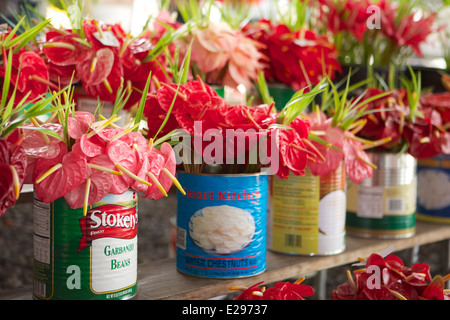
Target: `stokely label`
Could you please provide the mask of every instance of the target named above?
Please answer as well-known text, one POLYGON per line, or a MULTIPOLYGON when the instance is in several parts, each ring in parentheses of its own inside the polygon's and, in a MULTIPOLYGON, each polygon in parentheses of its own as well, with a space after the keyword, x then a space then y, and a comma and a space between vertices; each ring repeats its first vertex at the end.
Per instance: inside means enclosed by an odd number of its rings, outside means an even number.
POLYGON ((138 216, 135 208, 126 209, 113 205, 103 205, 87 212, 87 215, 79 220, 82 233, 79 246, 79 251, 80 251, 89 246, 93 240, 108 237, 126 239, 131 239, 137 236, 137 222, 138 216), (120 212, 116 211, 120 208, 120 212))

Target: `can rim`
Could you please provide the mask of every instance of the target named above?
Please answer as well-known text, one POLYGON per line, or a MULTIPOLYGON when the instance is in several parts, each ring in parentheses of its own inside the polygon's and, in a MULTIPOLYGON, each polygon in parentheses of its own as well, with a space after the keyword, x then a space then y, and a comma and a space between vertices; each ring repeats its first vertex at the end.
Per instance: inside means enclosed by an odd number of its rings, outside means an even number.
POLYGON ((188 173, 181 170, 177 170, 177 174, 181 174, 195 176, 205 176, 224 177, 243 177, 262 176, 270 176, 271 174, 267 172, 246 173, 240 173, 224 174, 204 173, 188 173))

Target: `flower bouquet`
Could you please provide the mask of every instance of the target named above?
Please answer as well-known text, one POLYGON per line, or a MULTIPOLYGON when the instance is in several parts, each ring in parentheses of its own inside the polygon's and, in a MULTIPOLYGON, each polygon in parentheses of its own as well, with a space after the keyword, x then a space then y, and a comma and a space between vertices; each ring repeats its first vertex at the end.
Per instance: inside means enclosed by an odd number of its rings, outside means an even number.
MULTIPOLYGON (((448 223, 448 219, 450 212, 450 205, 446 190, 449 189, 444 187, 448 181, 449 171, 445 164, 450 158, 449 139, 450 117, 450 91, 434 93, 432 92, 421 94, 420 103, 423 109, 428 110, 424 115, 428 118, 426 121, 432 124, 430 130, 434 130, 434 134, 430 134, 429 143, 427 137, 422 138, 422 145, 430 145, 428 148, 422 147, 424 157, 418 159, 417 175, 418 183, 417 210, 417 217, 423 220, 444 223, 448 223)), ((446 81, 447 75, 444 75, 442 80, 446 81)))
MULTIPOLYGON (((188 80, 188 68, 184 68, 181 77, 169 84, 163 83, 160 89, 148 99, 144 111, 151 123, 165 123, 174 144, 174 150, 180 161, 180 169, 177 174, 185 192, 178 193, 177 204, 177 226, 181 233, 177 245, 177 267, 181 272, 193 275, 219 278, 223 277, 250 276, 262 273, 266 269, 265 252, 261 246, 265 246, 265 226, 267 199, 267 177, 262 168, 271 166, 273 172, 281 175, 284 171, 293 170, 297 174, 304 174, 308 156, 304 148, 309 148, 302 139, 307 139, 309 130, 307 122, 300 119, 293 121, 290 127, 276 125, 277 114, 273 112, 273 104, 264 104, 251 107, 243 104, 231 105, 198 76, 196 80, 188 80), (196 267, 197 265, 214 263, 216 255, 221 256, 225 264, 214 270, 196 267), (252 257, 252 267, 235 270, 233 266, 237 263, 250 263, 249 257, 252 257), (191 262, 193 256, 198 257, 199 261, 191 262)), ((309 93, 297 95, 284 116, 295 118, 301 107, 305 108, 320 90, 314 87, 309 93)), ((183 65, 190 64, 189 53, 183 65)), ((161 133, 156 131, 155 136, 161 133)))
MULTIPOLYGON (((335 254, 342 252, 345 248, 346 190, 347 175, 353 183, 358 183, 371 176, 375 165, 371 163, 366 153, 366 149, 386 141, 366 141, 355 136, 355 132, 364 124, 361 119, 364 115, 367 102, 362 102, 360 97, 348 98, 348 92, 356 87, 349 87, 349 77, 343 90, 338 91, 332 81, 328 79, 328 86, 323 88, 321 96, 321 105, 313 102, 312 111, 300 113, 296 118, 306 120, 310 129, 309 133, 305 141, 309 146, 305 152, 314 150, 313 157, 308 156, 305 175, 292 175, 288 172, 283 175, 276 175, 279 179, 273 178, 271 188, 270 215, 273 221, 269 226, 272 234, 271 249, 280 252, 292 254, 304 254, 308 255, 335 254), (296 221, 309 221, 301 223, 302 227, 294 231, 290 226, 296 221), (303 203, 307 203, 307 210, 303 203)), ((284 124, 284 120, 280 120, 279 124, 284 124)))
POLYGON ((416 74, 410 69, 411 75, 411 81, 403 79, 404 86, 398 89, 385 88, 370 87, 364 98, 365 99, 381 92, 386 92, 391 91, 390 94, 380 99, 376 99, 369 104, 369 110, 384 110, 379 112, 365 116, 367 123, 358 135, 363 138, 370 139, 383 139, 387 137, 391 137, 391 141, 380 147, 396 153, 407 152, 417 159, 428 158, 441 154, 446 154, 450 152, 450 137, 446 123, 447 122, 445 109, 440 109, 433 106, 433 100, 439 100, 439 95, 421 94, 421 84, 420 73, 416 74))
POLYGON ((141 94, 144 89, 148 75, 152 74, 149 90, 155 92, 160 82, 167 82, 170 77, 166 55, 161 54, 184 29, 178 30, 161 20, 155 21, 153 31, 145 29, 138 35, 134 36, 124 31, 120 24, 109 24, 90 18, 85 18, 80 20, 80 26, 75 26, 71 29, 63 30, 49 26, 46 30, 45 35, 36 48, 36 52, 40 54, 46 63, 49 74, 49 79, 55 87, 64 86, 70 83, 79 87, 77 92, 81 97, 88 96, 95 100, 94 111, 98 100, 112 105, 116 99, 119 89, 124 84, 129 95, 123 109, 127 111, 138 104, 141 94), (162 22, 165 27, 161 27, 162 22))
MULTIPOLYGON (((176 161, 172 147, 167 142, 148 140, 139 130, 144 105, 151 79, 149 74, 135 118, 123 128, 115 124, 120 118, 114 113, 109 119, 98 113, 100 120, 96 121, 93 114, 85 111, 75 111, 73 100, 73 87, 69 84, 61 94, 53 97, 55 108, 46 111, 57 109, 44 123, 35 118, 32 125, 23 125, 17 133, 21 142, 22 157, 17 159, 26 162, 26 169, 21 168, 24 183, 32 183, 35 195, 33 211, 36 232, 34 245, 37 252, 34 262, 34 297, 38 299, 123 299, 135 296, 137 287, 137 224, 138 220, 137 203, 138 197, 156 200, 166 195, 173 183, 182 189, 175 177, 176 161), (63 268, 54 268, 55 264, 73 263, 80 266, 80 285, 76 293, 67 285, 67 274, 63 268), (49 261, 44 253, 50 251, 53 247, 57 248, 49 261), (39 227, 41 223, 49 225, 48 232, 39 227), (38 240, 47 235, 49 240, 44 243, 38 240)), ((121 87, 113 109, 119 112, 124 105, 125 87, 121 87)))
POLYGON ((372 180, 367 179, 349 191, 352 195, 351 201, 348 205, 348 228, 352 233, 369 236, 398 237, 408 237, 414 234, 415 227, 417 159, 430 157, 437 154, 448 148, 448 133, 443 131, 441 117, 437 111, 425 107, 420 103, 421 91, 421 85, 420 72, 417 76, 410 68, 411 80, 402 77, 403 88, 396 88, 392 85, 381 88, 370 86, 363 99, 384 91, 392 93, 382 98, 373 100, 369 104, 367 109, 378 112, 367 114, 364 118, 367 122, 363 128, 358 132, 357 136, 369 140, 385 139, 389 137, 390 141, 370 151, 370 158, 380 169, 372 180), (383 202, 385 207, 367 212, 362 205, 358 205, 358 199, 364 199, 367 193, 376 190, 385 190, 378 193, 377 200, 383 202), (379 174, 387 174, 397 176, 390 181, 380 178, 379 174), (366 227, 362 228, 363 223, 366 227))
POLYGON ((433 31, 436 14, 420 6, 419 1, 392 1, 388 0, 372 1, 367 0, 361 1, 321 0, 319 5, 320 19, 324 24, 323 28, 331 33, 339 53, 341 62, 350 65, 356 64, 361 65, 388 66, 392 64, 399 66, 405 63, 408 58, 415 54, 419 57, 423 56, 420 46, 433 31))
POLYGON ((307 17, 306 13, 308 1, 292 1, 288 3, 290 7, 287 13, 281 15, 282 20, 275 22, 265 19, 261 19, 255 22, 250 22, 242 28, 243 33, 248 37, 261 43, 259 50, 263 55, 264 73, 272 95, 278 103, 276 105, 280 107, 286 104, 295 92, 304 88, 310 88, 318 84, 321 79, 328 77, 335 79, 336 75, 342 70, 338 59, 338 52, 333 44, 329 41, 327 37, 317 33, 307 25, 307 17), (298 12, 296 19, 288 19, 293 12, 298 12), (285 89, 276 89, 281 83, 285 89), (282 90, 278 95, 277 90, 282 90))
MULTIPOLYGON (((90 205, 98 202, 108 194, 122 194, 128 190, 133 189, 144 197, 155 200, 167 195, 168 190, 175 180, 175 155, 171 146, 164 142, 159 146, 153 143, 152 138, 148 141, 138 129, 140 125, 140 117, 138 116, 124 127, 120 127, 114 124, 119 120, 115 113, 109 119, 100 114, 101 121, 95 121, 94 115, 88 112, 74 110, 71 100, 56 99, 63 110, 53 120, 40 124, 40 127, 53 131, 57 134, 49 137, 23 127, 22 145, 28 157, 28 170, 27 181, 33 183, 35 192, 38 199, 46 203, 51 203, 63 196, 71 209, 82 208, 85 214, 90 205)), ((63 97, 71 97, 72 91, 67 91, 63 97)), ((148 88, 144 91, 143 102, 148 88)))
POLYGON ((406 266, 401 258, 393 254, 389 254, 385 256, 379 254, 373 253, 366 259, 360 259, 363 261, 354 265, 359 266, 364 266, 362 269, 354 270, 354 277, 349 270, 347 272, 348 280, 344 283, 338 286, 332 293, 332 300, 449 300, 450 298, 448 291, 445 287, 445 282, 449 279, 448 275, 443 277, 438 274, 432 278, 430 274, 430 266, 424 263, 417 263, 410 267, 406 266))
MULTIPOLYGON (((18 199, 28 171, 28 164, 26 152, 23 146, 23 137, 20 133, 21 128, 28 122, 48 113, 58 111, 58 107, 48 107, 62 91, 55 92, 53 96, 45 97, 47 90, 48 73, 44 63, 36 53, 25 50, 25 45, 43 29, 48 24, 48 20, 27 30, 20 35, 15 34, 23 22, 22 18, 14 29, 8 28, 0 32, 0 47, 3 51, 0 73, 1 94, 0 99, 0 142, 2 153, 0 161, 2 169, 0 186, 2 190, 0 200, 0 218, 10 206, 14 206, 18 199)), ((33 126, 32 129, 36 130, 37 134, 43 134, 46 130, 33 126)))
POLYGON ((237 290, 242 292, 232 300, 305 300, 304 297, 308 297, 314 295, 314 289, 308 285, 302 284, 305 278, 303 277, 292 283, 288 282, 279 282, 275 283, 273 287, 269 288, 263 287, 259 287, 263 282, 258 283, 248 288, 236 286, 231 287, 230 290, 237 290))

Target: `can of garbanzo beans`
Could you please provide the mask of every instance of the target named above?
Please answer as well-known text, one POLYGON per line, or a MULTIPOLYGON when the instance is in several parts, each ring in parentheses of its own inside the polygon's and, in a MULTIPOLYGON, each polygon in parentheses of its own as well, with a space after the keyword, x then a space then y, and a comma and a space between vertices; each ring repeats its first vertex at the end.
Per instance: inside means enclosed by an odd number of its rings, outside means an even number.
POLYGON ((137 199, 135 192, 130 190, 120 195, 109 194, 97 203, 91 206, 85 216, 82 209, 71 209, 63 197, 51 203, 44 203, 35 197, 33 206, 34 228, 34 234, 33 295, 34 299, 57 300, 61 299, 80 300, 108 300, 129 299, 137 294, 137 224, 138 220, 137 199))

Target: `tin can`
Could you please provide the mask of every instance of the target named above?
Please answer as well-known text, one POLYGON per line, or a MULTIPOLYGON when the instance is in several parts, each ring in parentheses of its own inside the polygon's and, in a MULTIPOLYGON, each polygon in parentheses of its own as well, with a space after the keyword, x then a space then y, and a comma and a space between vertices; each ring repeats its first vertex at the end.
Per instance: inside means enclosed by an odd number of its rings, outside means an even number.
POLYGON ((120 195, 109 194, 96 204, 92 205, 84 217, 82 209, 71 209, 63 198, 59 198, 52 203, 44 203, 35 197, 33 206, 34 232, 33 295, 35 299, 56 300, 68 299, 73 300, 108 300, 129 299, 137 294, 137 229, 138 215, 136 194, 132 189, 120 195))
POLYGON ((268 248, 273 251, 295 255, 331 255, 340 253, 345 250, 345 239, 346 233, 345 229, 346 207, 346 175, 344 166, 342 162, 336 171, 321 177, 313 175, 309 172, 302 176, 290 175, 288 179, 280 179, 271 175, 269 185, 268 218, 268 248))
POLYGON ((275 106, 278 111, 282 110, 289 101, 293 96, 295 92, 292 88, 284 84, 280 83, 270 83, 269 85, 268 83, 268 88, 270 96, 272 97, 275 103, 275 106))
POLYGON ((372 177, 368 177, 358 184, 349 184, 347 192, 347 212, 346 227, 349 234, 367 238, 382 238, 391 239, 412 237, 415 233, 416 194, 417 188, 417 159, 406 153, 368 152, 369 159, 378 167, 373 172, 372 177))
POLYGON ((176 260, 177 270, 183 273, 195 276, 213 278, 235 278, 253 276, 266 271, 266 258, 267 198, 267 175, 262 173, 254 174, 219 175, 213 174, 190 174, 179 172, 178 179, 186 192, 186 196, 178 191, 177 200, 177 241, 176 260))
POLYGON ((417 175, 418 184, 417 203, 417 218, 421 220, 440 223, 450 223, 450 155, 440 155, 427 159, 422 159, 418 160, 417 175))

